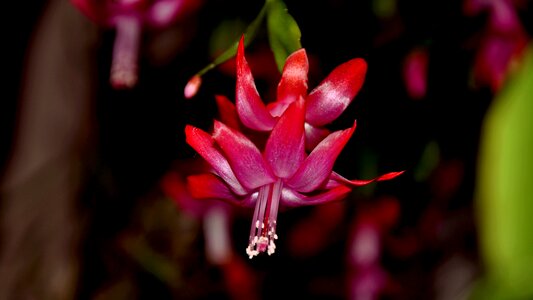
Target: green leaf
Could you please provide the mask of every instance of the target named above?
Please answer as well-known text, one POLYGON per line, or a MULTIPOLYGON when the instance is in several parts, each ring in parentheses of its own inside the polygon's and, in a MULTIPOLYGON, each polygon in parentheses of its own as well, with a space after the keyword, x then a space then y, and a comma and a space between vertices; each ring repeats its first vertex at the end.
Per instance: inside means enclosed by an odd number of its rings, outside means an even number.
MULTIPOLYGON (((196 74, 197 76, 201 76, 210 70, 221 64, 225 62, 236 55, 237 50, 240 37, 226 50, 221 54, 211 63, 205 67, 196 74)), ((246 29, 244 33, 245 37, 244 43, 245 47, 254 39, 258 32, 267 10, 267 3, 265 3, 258 15, 250 24, 246 29)))
POLYGON ((295 20, 288 12, 285 4, 280 0, 267 0, 268 11, 267 14, 267 22, 268 34, 271 50, 273 51, 276 63, 280 72, 282 71, 286 58, 293 52, 301 48, 300 37, 301 39, 301 32, 295 20))
POLYGON ((481 251, 486 269, 485 284, 480 284, 480 289, 499 291, 493 292, 474 291, 474 298, 478 295, 485 295, 483 299, 533 299, 533 286, 531 282, 533 271, 533 126, 533 46, 530 45, 517 73, 508 81, 506 86, 494 100, 485 120, 480 151, 479 169, 476 196, 476 210, 478 218, 481 251))

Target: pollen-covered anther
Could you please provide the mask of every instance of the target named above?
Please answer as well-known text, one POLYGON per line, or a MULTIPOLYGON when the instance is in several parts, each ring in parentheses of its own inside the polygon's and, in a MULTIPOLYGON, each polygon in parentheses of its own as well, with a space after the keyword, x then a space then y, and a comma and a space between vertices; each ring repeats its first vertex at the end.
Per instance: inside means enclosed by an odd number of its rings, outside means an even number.
POLYGON ((246 249, 246 253, 247 253, 250 259, 262 252, 266 252, 270 255, 275 252, 276 246, 274 241, 277 236, 271 229, 266 236, 255 236, 250 239, 250 243, 246 249))
POLYGON ((252 258, 262 252, 266 252, 270 255, 274 253, 276 248, 274 241, 277 237, 276 232, 276 221, 282 185, 281 180, 261 187, 256 204, 251 229, 250 231, 249 244, 246 250, 247 255, 252 258))
POLYGON ((270 240, 270 242, 268 248, 268 252, 267 250, 268 255, 270 255, 274 253, 276 248, 274 241, 275 240, 270 240))

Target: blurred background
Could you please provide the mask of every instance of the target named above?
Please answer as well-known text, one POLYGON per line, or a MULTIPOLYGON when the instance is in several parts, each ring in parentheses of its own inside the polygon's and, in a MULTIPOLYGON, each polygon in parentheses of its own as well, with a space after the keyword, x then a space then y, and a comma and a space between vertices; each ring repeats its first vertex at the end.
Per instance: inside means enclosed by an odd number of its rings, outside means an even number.
MULTIPOLYGON (((111 25, 96 22, 67 0, 11 2, 5 12, 15 14, 6 33, 5 90, 1 112, 0 299, 362 299, 533 299, 533 203, 533 51, 529 41, 533 31, 532 1, 513 0, 458 0, 441 2, 388 0, 283 1, 301 30, 301 44, 306 50, 310 61, 309 83, 310 91, 338 65, 359 56, 368 62, 368 71, 362 89, 339 119, 329 125, 330 129, 346 129, 357 119, 358 129, 337 160, 334 170, 346 177, 365 179, 391 171, 406 170, 399 178, 354 189, 343 202, 281 211, 278 217, 278 242, 276 254, 248 259, 246 252, 252 210, 191 199, 183 184, 185 176, 202 171, 197 155, 185 142, 184 130, 186 123, 208 130, 218 113, 214 95, 235 96, 234 64, 231 60, 204 74, 197 94, 189 100, 182 95, 188 80, 232 44, 258 15, 264 1, 192 0, 195 4, 171 24, 143 27, 139 44, 138 83, 130 89, 116 89, 108 81, 116 31, 111 25)), ((270 49, 264 23, 245 51, 263 101, 273 101, 280 76, 270 49)))

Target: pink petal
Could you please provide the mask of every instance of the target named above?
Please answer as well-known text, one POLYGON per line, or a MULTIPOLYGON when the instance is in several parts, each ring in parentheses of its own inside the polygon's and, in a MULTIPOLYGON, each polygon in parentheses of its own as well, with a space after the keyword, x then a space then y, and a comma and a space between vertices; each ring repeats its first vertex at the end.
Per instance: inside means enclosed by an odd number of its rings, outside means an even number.
POLYGON ((491 8, 489 14, 490 17, 489 22, 491 29, 497 32, 515 32, 521 29, 521 22, 516 10, 513 5, 512 1, 492 1, 490 4, 491 8))
POLYGON ((185 130, 186 136, 186 142, 202 156, 213 168, 218 175, 229 185, 236 194, 243 195, 248 193, 237 179, 225 157, 214 147, 213 140, 210 135, 200 129, 190 125, 187 125, 185 130))
POLYGON ((311 151, 326 137, 330 134, 330 131, 326 129, 320 128, 315 127, 308 123, 305 123, 305 142, 306 150, 311 151))
POLYGON ((307 110, 306 121, 315 126, 322 126, 331 122, 337 118, 346 108, 351 102, 362 86, 365 76, 367 68, 366 62, 360 58, 355 58, 339 66, 332 71, 324 81, 310 93, 307 99, 307 110))
POLYGON ((281 116, 287 107, 293 102, 301 97, 305 97, 307 93, 307 77, 309 66, 305 49, 300 49, 291 54, 287 59, 283 70, 281 79, 278 85, 277 94, 277 100, 273 106, 269 106, 270 112, 273 116, 281 116))
POLYGON ((343 184, 354 186, 363 186, 376 181, 383 181, 392 179, 404 173, 406 171, 400 171, 398 172, 390 172, 372 179, 366 180, 349 180, 334 172, 332 172, 331 177, 330 176, 331 181, 337 182, 343 184))
POLYGON ((293 175, 303 161, 305 157, 304 128, 305 105, 304 100, 301 96, 299 100, 290 105, 289 107, 281 117, 272 131, 265 148, 265 158, 270 164, 276 176, 282 178, 287 178, 293 175))
POLYGON ((145 17, 148 24, 155 27, 162 27, 168 25, 175 20, 182 8, 186 1, 164 0, 160 0, 158 1, 154 1, 150 8, 148 10, 145 17))
POLYGON ((334 163, 336 159, 354 132, 356 127, 355 121, 353 127, 349 129, 334 132, 327 137, 321 142, 316 147, 304 161, 300 167, 287 183, 288 186, 300 192, 311 192, 323 184, 331 174, 334 163))
POLYGON ((281 200, 281 204, 286 207, 291 207, 322 204, 333 201, 341 200, 352 190, 345 186, 339 186, 337 187, 326 191, 322 193, 310 196, 306 196, 291 189, 283 189, 282 194, 281 200))
POLYGON ((234 129, 240 129, 240 121, 239 121, 235 105, 226 97, 221 95, 216 95, 215 97, 219 113, 219 117, 221 122, 225 124, 234 129))
MULTIPOLYGON (((202 4, 203 0, 156 0, 152 1, 151 5, 148 9, 144 17, 147 24, 153 27, 161 27, 168 26, 179 19, 187 15, 192 13, 198 9, 202 4)), ((145 2, 144 0, 139 2, 145 2)))
POLYGON ((213 137, 224 153, 236 176, 242 185, 249 190, 274 182, 276 180, 269 167, 263 158, 259 150, 249 139, 239 132, 232 129, 220 122, 215 120, 213 137))
POLYGON ((275 120, 266 108, 259 95, 255 85, 254 79, 244 55, 244 35, 239 42, 237 54, 237 71, 236 94, 236 105, 239 117, 244 125, 252 129, 263 131, 271 130, 275 123, 275 120))

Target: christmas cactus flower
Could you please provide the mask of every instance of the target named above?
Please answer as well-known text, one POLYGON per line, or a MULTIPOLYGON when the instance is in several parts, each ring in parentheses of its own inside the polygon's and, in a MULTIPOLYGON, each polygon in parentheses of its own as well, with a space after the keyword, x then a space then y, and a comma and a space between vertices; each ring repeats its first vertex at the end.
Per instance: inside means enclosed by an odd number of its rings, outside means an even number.
POLYGON ((389 173, 371 180, 349 180, 332 171, 334 162, 356 129, 355 121, 352 128, 331 133, 326 137, 308 154, 305 149, 305 121, 308 110, 305 99, 300 95, 297 99, 288 104, 280 116, 276 118, 262 151, 247 137, 236 129, 230 127, 219 121, 215 121, 212 135, 191 125, 185 127, 187 143, 199 153, 213 168, 212 172, 188 176, 188 186, 192 196, 198 199, 219 199, 242 206, 255 207, 247 251, 250 259, 262 252, 272 254, 275 250, 277 210, 282 206, 290 207, 319 204, 342 199, 353 187, 367 184, 371 182, 394 178, 403 172, 389 173))
POLYGON ((137 83, 137 64, 140 40, 143 27, 160 28, 167 26, 178 19, 196 9, 201 1, 199 0, 70 0, 74 5, 91 20, 100 25, 116 29, 116 35, 114 45, 110 79, 112 86, 116 88, 131 88, 137 83))
POLYGON ((289 105, 301 97, 305 98, 305 133, 307 149, 311 149, 321 141, 330 132, 323 127, 339 117, 360 90, 366 74, 367 66, 366 62, 360 58, 355 58, 344 63, 337 67, 315 88, 308 94, 307 78, 309 66, 306 52, 303 48, 294 52, 287 58, 277 90, 277 99, 267 105, 264 104, 258 92, 250 69, 244 54, 244 37, 242 37, 239 44, 236 58, 237 72, 236 95, 236 106, 240 120, 246 127, 260 131, 268 131, 272 129, 277 121, 289 105))

